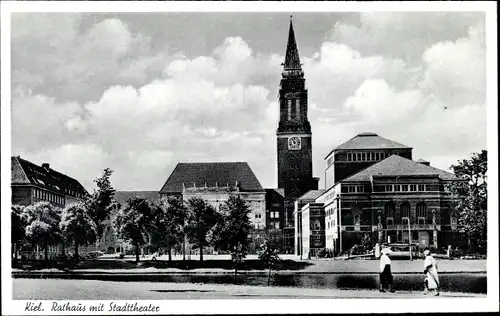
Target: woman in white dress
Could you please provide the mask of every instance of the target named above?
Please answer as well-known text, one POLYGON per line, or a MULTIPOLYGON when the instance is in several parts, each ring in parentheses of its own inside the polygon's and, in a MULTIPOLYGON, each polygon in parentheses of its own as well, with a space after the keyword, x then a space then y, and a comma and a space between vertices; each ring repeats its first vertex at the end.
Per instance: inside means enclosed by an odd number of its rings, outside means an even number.
POLYGON ((388 255, 392 252, 389 248, 385 248, 381 250, 380 265, 380 292, 385 292, 384 286, 388 286, 391 293, 394 293, 393 284, 393 278, 391 268, 391 261, 388 255))
POLYGON ((436 260, 432 256, 430 250, 425 250, 424 253, 425 257, 424 264, 424 273, 426 277, 425 281, 426 287, 424 294, 428 294, 428 291, 435 291, 435 296, 439 296, 439 285, 438 268, 436 260))

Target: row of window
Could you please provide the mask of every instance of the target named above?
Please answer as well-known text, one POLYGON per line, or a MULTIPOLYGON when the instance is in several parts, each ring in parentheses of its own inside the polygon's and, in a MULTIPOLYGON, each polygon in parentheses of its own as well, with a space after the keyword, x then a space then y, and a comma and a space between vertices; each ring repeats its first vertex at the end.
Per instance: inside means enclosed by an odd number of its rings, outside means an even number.
POLYGON ((346 186, 342 186, 341 189, 342 193, 363 193, 365 192, 364 188, 365 189, 363 185, 348 185, 346 186))
POLYGON ((278 219, 279 217, 279 212, 277 211, 274 211, 270 212, 270 218, 274 218, 278 219))
POLYGON ((334 209, 332 208, 330 208, 326 210, 325 213, 326 216, 334 215, 334 209))
MULTIPOLYGON (((382 160, 388 157, 393 154, 386 152, 354 152, 352 153, 348 153, 344 156, 346 161, 358 162, 371 161, 377 161, 382 160)), ((339 158, 341 157, 340 155, 339 158)))
POLYGON ((256 212, 255 217, 256 218, 260 219, 262 216, 259 212, 258 215, 256 212))
POLYGON ((288 115, 287 114, 288 121, 292 120, 292 116, 295 119, 300 120, 300 101, 297 99, 291 100, 293 99, 289 99, 287 100, 288 112, 287 111, 288 115), (295 107, 295 111, 292 110, 292 103, 294 103, 295 107))
POLYGON ((263 225, 259 223, 255 223, 254 226, 255 229, 259 229, 263 228, 263 225))
POLYGON ((327 221, 327 226, 328 228, 332 228, 335 227, 336 223, 334 218, 333 220, 329 221, 327 221))
MULTIPOLYGON (((427 207, 425 202, 421 202, 417 203, 416 208, 417 217, 426 217, 427 215, 427 207)), ((385 217, 394 217, 395 211, 395 205, 393 202, 389 202, 385 205, 384 209, 385 213, 385 217)), ((400 205, 401 218, 402 217, 409 217, 410 213, 410 209, 411 207, 409 203, 405 202, 400 205)))
MULTIPOLYGON (((433 188, 425 184, 388 184, 386 185, 374 187, 377 192, 421 192, 429 191, 433 188)), ((366 188, 362 185, 347 185, 341 187, 341 193, 364 193, 366 188)))
POLYGON ((64 197, 62 196, 51 193, 44 190, 39 190, 41 189, 34 188, 32 191, 32 196, 41 200, 47 201, 59 204, 64 204, 64 197))
POLYGON ((428 189, 426 185, 424 184, 391 184, 389 185, 384 185, 383 187, 385 192, 422 192, 427 190, 428 189))

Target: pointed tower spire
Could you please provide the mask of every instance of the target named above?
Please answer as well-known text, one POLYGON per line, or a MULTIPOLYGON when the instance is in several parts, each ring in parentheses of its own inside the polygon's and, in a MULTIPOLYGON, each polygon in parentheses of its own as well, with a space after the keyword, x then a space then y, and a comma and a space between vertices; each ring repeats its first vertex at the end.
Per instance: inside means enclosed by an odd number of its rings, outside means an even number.
POLYGON ((285 57, 285 61, 283 64, 285 70, 301 70, 301 65, 296 41, 294 32, 292 20, 292 16, 290 16, 290 22, 289 33, 286 51, 285 57))

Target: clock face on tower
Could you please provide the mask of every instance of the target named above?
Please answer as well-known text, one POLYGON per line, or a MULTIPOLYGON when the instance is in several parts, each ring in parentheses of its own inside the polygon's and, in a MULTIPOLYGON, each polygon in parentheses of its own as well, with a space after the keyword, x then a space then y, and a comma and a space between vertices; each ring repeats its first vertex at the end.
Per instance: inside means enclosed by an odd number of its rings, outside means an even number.
POLYGON ((301 141, 300 137, 289 137, 288 140, 288 149, 291 150, 300 150, 301 148, 301 141))

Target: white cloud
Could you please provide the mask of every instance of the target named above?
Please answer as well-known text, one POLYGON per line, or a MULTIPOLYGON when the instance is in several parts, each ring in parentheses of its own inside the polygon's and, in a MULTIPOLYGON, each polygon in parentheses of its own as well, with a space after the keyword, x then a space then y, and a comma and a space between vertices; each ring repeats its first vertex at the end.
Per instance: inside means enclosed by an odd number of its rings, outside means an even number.
MULTIPOLYGON (((264 187, 276 186, 276 131, 279 109, 276 99, 283 57, 272 53, 255 52, 243 38, 235 36, 227 37, 207 56, 168 55, 166 48, 154 51, 150 36, 134 31, 118 19, 105 19, 86 28, 81 27, 78 16, 68 16, 47 26, 42 25, 51 15, 30 21, 16 20, 21 27, 12 40, 15 51, 33 53, 27 40, 31 37, 41 45, 55 41, 65 44, 53 48, 58 60, 50 59, 50 50, 42 51, 41 60, 49 60, 50 70, 25 56, 16 60, 13 66, 14 93, 12 103, 14 153, 39 162, 49 161, 53 166, 80 180, 89 188, 105 166, 116 170, 113 179, 120 190, 154 190, 160 188, 178 161, 248 161, 264 187), (39 38, 28 31, 38 26, 44 29, 39 38), (61 26, 69 28, 56 40, 61 26)), ((474 24, 467 36, 418 46, 419 63, 409 66, 408 58, 352 47, 340 38, 324 41, 318 51, 310 56, 301 56, 309 93, 309 116, 313 131, 314 175, 323 176, 323 158, 332 148, 362 132, 371 131, 415 148, 415 158, 424 158, 443 168, 475 151, 485 148, 484 59, 484 29, 474 24)), ((366 36, 376 33, 378 40, 394 41, 392 32, 369 29, 366 25, 403 25, 395 31, 397 36, 404 36, 405 18, 382 15, 362 16, 367 21, 355 31, 366 36)), ((424 31, 413 30, 409 35, 433 31, 427 25, 419 25, 424 31)), ((420 24, 414 21, 409 24, 416 27, 420 24)))
POLYGON ((424 79, 421 85, 422 89, 435 95, 453 107, 467 104, 471 102, 484 102, 485 98, 486 82, 486 69, 484 24, 479 24, 469 29, 469 36, 465 38, 461 38, 454 42, 449 41, 437 43, 424 52, 423 57, 426 67, 424 79))

